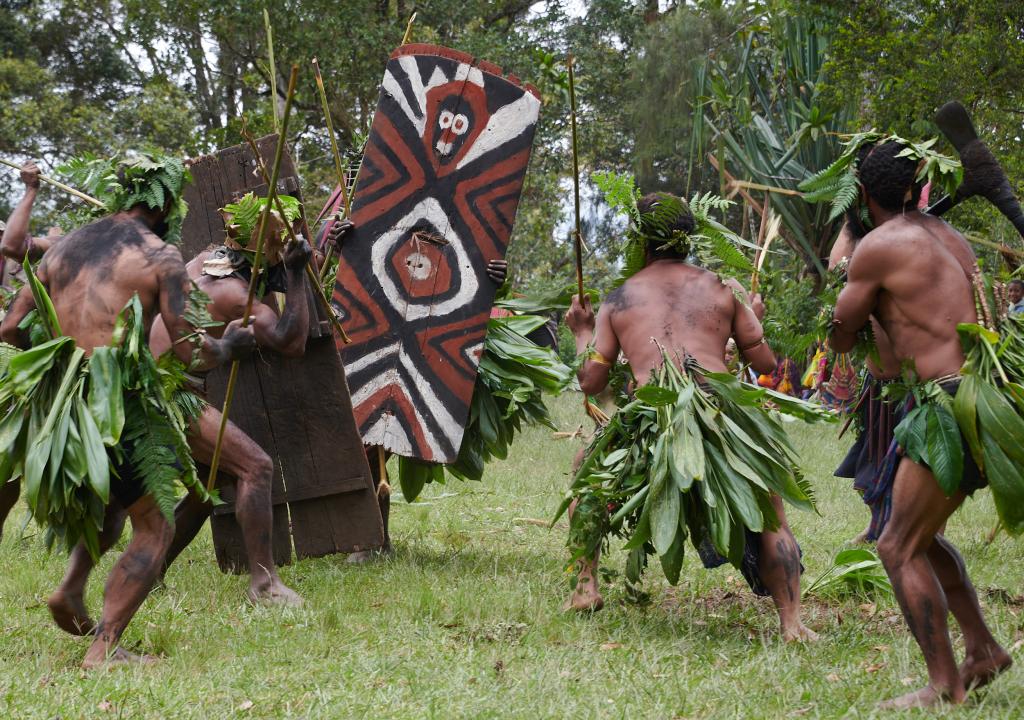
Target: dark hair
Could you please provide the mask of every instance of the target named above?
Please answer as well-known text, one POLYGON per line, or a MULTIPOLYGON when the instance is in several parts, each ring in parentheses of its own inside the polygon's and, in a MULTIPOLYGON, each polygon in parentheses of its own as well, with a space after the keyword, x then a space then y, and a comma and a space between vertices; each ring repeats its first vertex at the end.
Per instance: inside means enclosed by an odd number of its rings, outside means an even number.
POLYGON ((924 184, 914 181, 917 173, 918 161, 905 157, 896 157, 907 147, 895 141, 889 141, 880 145, 876 145, 858 165, 858 173, 861 183, 868 195, 884 209, 893 212, 916 208, 924 184))
POLYGON ((1015 278, 1010 280, 1007 287, 1014 286, 1024 288, 1024 280, 1017 278, 1015 278))
POLYGON ((687 203, 680 197, 664 192, 648 193, 636 202, 640 217, 639 230, 647 237, 647 251, 650 257, 657 259, 685 259, 689 253, 688 248, 663 247, 672 234, 678 232, 689 235, 695 229, 696 223, 687 203))

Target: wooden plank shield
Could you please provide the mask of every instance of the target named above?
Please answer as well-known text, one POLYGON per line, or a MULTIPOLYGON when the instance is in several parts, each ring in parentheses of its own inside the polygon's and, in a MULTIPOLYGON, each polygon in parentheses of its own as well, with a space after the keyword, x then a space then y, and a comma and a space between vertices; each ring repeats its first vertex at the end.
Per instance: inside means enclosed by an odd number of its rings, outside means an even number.
POLYGON ((447 48, 410 43, 393 52, 388 64, 354 195, 352 214, 356 227, 343 244, 333 298, 353 343, 339 346, 352 389, 356 420, 364 442, 408 457, 447 463, 456 460, 469 412, 482 342, 497 286, 485 274, 487 262, 504 257, 512 231, 541 106, 538 91, 495 66, 447 48))
MULTIPOLYGON (((310 292, 310 325, 305 356, 291 360, 264 348, 241 365, 230 418, 268 453, 275 464, 272 497, 274 508, 273 541, 275 563, 287 564, 294 554, 299 558, 374 548, 383 545, 383 529, 373 482, 354 419, 345 375, 332 338, 330 324, 310 292)), ((254 158, 248 145, 239 145, 197 159, 190 165, 194 180, 184 194, 190 208, 183 227, 183 251, 186 261, 222 240, 224 231, 219 209, 249 190, 265 195, 267 187, 254 172, 254 158)), ((234 517, 234 479, 221 476, 221 496, 226 504, 216 507, 211 521, 218 564, 224 570, 243 572, 248 566, 241 530, 234 517)), ((229 368, 215 368, 208 378, 209 400, 215 407, 222 408, 229 368)), ((300 187, 292 159, 284 152, 278 191, 298 196, 300 187)), ((268 136, 256 142, 262 157, 269 166, 276 146, 276 136, 268 136)))

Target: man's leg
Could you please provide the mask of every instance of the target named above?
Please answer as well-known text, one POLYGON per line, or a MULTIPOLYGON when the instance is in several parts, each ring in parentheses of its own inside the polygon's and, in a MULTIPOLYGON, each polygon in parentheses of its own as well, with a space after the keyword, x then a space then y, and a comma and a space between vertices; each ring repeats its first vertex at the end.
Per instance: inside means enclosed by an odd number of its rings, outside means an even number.
MULTIPOLYGON (((955 660, 947 622, 948 608, 946 595, 929 557, 937 557, 950 585, 955 584, 949 557, 942 558, 943 551, 931 549, 942 525, 962 503, 964 496, 959 492, 949 499, 945 496, 929 470, 905 457, 901 461, 894 481, 891 516, 878 542, 878 553, 892 582, 894 591, 908 625, 923 653, 928 670, 929 684, 921 690, 899 697, 884 704, 887 709, 930 706, 945 701, 961 703, 965 696, 965 688, 955 660)), ((960 594, 958 609, 967 620, 970 612, 960 594)))
POLYGON ((132 525, 132 537, 125 551, 114 565, 107 582, 101 619, 96 631, 96 636, 83 661, 83 667, 87 669, 105 665, 135 662, 151 662, 155 658, 134 655, 117 646, 126 627, 149 593, 158 575, 164 556, 173 536, 173 528, 164 517, 151 496, 146 495, 127 509, 132 525))
MULTIPOLYGON (((92 634, 95 629, 95 624, 89 616, 84 601, 84 594, 89 576, 96 564, 81 541, 70 554, 68 568, 61 583, 48 599, 47 604, 53 620, 63 630, 73 635, 80 636, 92 634)), ((105 512, 103 528, 99 535, 100 554, 104 554, 120 539, 127 516, 126 512, 116 500, 112 499, 105 512)))
POLYGON ((788 524, 782 500, 777 496, 772 496, 771 500, 780 524, 777 530, 760 533, 761 545, 758 560, 758 572, 762 582, 771 594, 779 616, 782 638, 787 642, 818 639, 818 635, 803 624, 800 617, 801 599, 800 581, 801 567, 799 548, 788 524))
MULTIPOLYGON (((229 422, 226 427, 221 450, 220 468, 226 473, 236 478, 235 514, 242 531, 250 568, 250 585, 248 596, 254 602, 277 604, 298 605, 302 603, 302 598, 282 582, 278 575, 273 558, 272 541, 273 511, 271 499, 271 487, 274 469, 272 460, 261 447, 233 423, 229 422)), ((209 505, 200 503, 193 498, 186 498, 176 511, 176 522, 179 517, 183 520, 183 535, 172 542, 173 556, 169 551, 167 564, 191 542, 212 510, 209 505)), ((208 406, 199 419, 197 432, 190 436, 191 447, 195 460, 208 464, 212 459, 221 417, 220 411, 208 406)))
MULTIPOLYGON (((600 553, 600 545, 597 550, 592 556, 581 558, 576 564, 576 585, 571 595, 562 606, 563 611, 595 612, 603 609, 603 599, 600 594, 598 577, 600 553)), ((586 447, 579 449, 574 458, 572 470, 574 476, 584 459, 586 452, 586 447)), ((568 514, 570 523, 578 501, 573 501, 569 508, 568 514)))
POLYGON ((963 559, 949 541, 940 534, 936 536, 928 552, 928 557, 943 589, 950 609, 962 630, 966 647, 965 660, 960 667, 960 675, 967 690, 985 685, 1012 665, 1012 659, 1003 647, 995 640, 983 619, 975 590, 967 574, 963 559))
POLYGON ((384 538, 384 544, 380 549, 359 551, 348 555, 348 563, 360 564, 382 556, 386 557, 394 554, 389 535, 390 487, 385 485, 381 482, 383 475, 381 465, 381 446, 365 446, 364 448, 375 488, 383 526, 384 538))
POLYGON ((12 481, 0 485, 0 537, 2 537, 4 523, 20 496, 20 482, 16 481, 12 481))

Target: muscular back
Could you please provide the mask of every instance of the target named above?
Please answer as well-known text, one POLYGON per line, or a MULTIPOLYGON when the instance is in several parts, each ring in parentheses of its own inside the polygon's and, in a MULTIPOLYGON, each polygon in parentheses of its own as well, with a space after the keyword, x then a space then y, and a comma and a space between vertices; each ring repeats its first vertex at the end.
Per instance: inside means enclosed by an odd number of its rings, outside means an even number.
POLYGON ((141 222, 124 214, 117 214, 89 224, 73 232, 46 253, 40 267, 39 276, 48 289, 64 333, 89 353, 94 347, 109 344, 117 315, 134 294, 138 294, 143 309, 147 334, 154 315, 159 311, 162 297, 180 314, 184 306, 184 268, 178 250, 164 243, 141 222))
POLYGON ((868 313, 874 312, 891 342, 896 356, 901 362, 912 361, 917 373, 923 380, 957 372, 964 360, 956 327, 958 323, 977 321, 970 277, 975 267, 974 255, 963 236, 941 220, 917 212, 897 216, 882 224, 862 239, 851 261, 848 284, 837 303, 836 316, 847 333, 864 324, 868 313))
POLYGON ((609 295, 601 311, 607 313, 611 328, 640 383, 646 382, 650 371, 662 364, 661 351, 650 339, 655 339, 680 361, 689 354, 708 370, 725 372, 724 355, 726 343, 733 334, 738 304, 735 295, 714 273, 677 261, 658 261, 650 264, 631 278, 620 288, 609 295))

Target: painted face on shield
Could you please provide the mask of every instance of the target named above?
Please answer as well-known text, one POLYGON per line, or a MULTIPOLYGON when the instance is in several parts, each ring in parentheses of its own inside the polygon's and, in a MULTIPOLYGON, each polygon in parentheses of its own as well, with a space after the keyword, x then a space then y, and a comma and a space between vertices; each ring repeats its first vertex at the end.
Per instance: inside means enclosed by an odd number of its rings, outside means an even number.
POLYGON ((447 83, 428 92, 427 103, 430 113, 425 128, 424 141, 440 169, 453 169, 470 148, 481 132, 487 121, 486 101, 482 89, 470 82, 459 82, 447 83))

